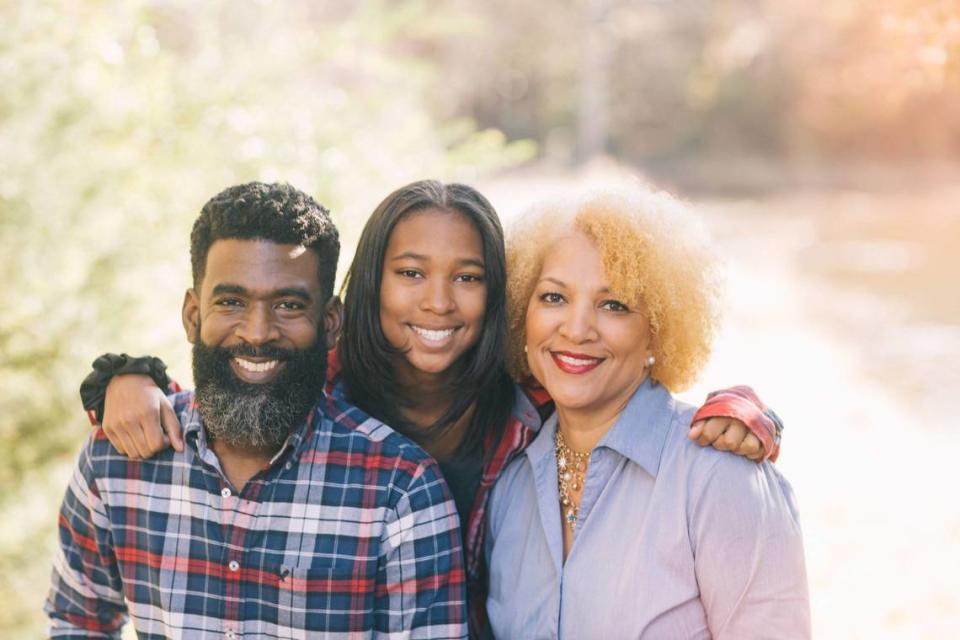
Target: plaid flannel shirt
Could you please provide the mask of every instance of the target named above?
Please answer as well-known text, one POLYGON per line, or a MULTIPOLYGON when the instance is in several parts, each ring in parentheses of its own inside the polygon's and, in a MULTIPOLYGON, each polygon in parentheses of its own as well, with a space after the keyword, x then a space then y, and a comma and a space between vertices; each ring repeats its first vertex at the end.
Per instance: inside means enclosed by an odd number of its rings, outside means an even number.
POLYGON ((192 392, 174 395, 175 408, 185 431, 187 446, 182 454, 169 449, 148 460, 131 460, 117 453, 100 430, 95 430, 84 449, 65 495, 59 521, 60 549, 55 561, 52 588, 45 608, 52 619, 52 637, 120 637, 120 629, 128 612, 140 638, 298 638, 321 631, 326 637, 457 638, 466 637, 465 582, 456 510, 434 461, 404 437, 335 397, 326 397, 312 413, 304 428, 291 436, 280 452, 236 495, 207 445, 192 392))

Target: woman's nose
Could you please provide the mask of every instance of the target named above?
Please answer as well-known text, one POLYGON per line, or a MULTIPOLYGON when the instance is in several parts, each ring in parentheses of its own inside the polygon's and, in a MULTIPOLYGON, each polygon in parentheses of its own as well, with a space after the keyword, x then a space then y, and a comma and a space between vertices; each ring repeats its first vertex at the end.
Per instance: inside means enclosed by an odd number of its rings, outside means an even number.
POLYGON ((594 309, 585 305, 569 305, 565 316, 560 326, 560 332, 562 336, 574 343, 582 343, 597 339, 598 335, 595 322, 596 316, 594 309))

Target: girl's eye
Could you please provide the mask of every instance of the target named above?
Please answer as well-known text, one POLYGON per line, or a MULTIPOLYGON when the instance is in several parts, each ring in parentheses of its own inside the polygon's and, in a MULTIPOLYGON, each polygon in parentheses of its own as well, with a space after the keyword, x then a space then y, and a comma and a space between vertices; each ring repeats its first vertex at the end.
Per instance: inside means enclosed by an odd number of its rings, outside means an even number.
POLYGON ((404 269, 397 272, 401 277, 408 278, 421 278, 423 277, 421 273, 415 270, 409 269, 404 269))
POLYGON ((561 294, 554 292, 547 292, 540 295, 540 300, 548 304, 558 304, 563 302, 565 300, 561 294))
POLYGON ((604 309, 615 312, 625 313, 631 310, 624 304, 618 301, 614 300, 608 300, 601 303, 601 308, 604 309))
POLYGON ((457 276, 456 281, 474 283, 483 281, 483 276, 476 274, 461 274, 463 275, 457 276))

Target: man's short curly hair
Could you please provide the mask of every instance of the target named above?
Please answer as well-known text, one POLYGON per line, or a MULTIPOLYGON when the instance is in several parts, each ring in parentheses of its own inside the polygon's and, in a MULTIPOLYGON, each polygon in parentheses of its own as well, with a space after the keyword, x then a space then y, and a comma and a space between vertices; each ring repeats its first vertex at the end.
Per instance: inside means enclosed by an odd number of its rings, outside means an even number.
POLYGON ((209 200, 204 206, 192 229, 191 238, 191 258, 194 286, 198 288, 204 274, 208 252, 214 242, 223 239, 260 239, 282 244, 298 245, 314 250, 319 258, 319 276, 323 293, 326 298, 332 296, 340 247, 338 232, 326 209, 308 195, 287 184, 252 182, 227 188, 209 200))
POLYGON ((545 203, 535 207, 517 222, 507 240, 509 329, 508 367, 515 380, 524 381, 531 375, 523 348, 526 342, 525 321, 528 304, 540 275, 546 253, 560 238, 579 232, 591 239, 599 249, 612 292, 628 306, 641 309, 647 314, 654 338, 652 348, 656 361, 650 376, 672 391, 681 390, 691 384, 707 360, 718 323, 718 282, 716 264, 699 221, 688 213, 687 207, 666 193, 631 187, 592 192, 577 198, 545 203))

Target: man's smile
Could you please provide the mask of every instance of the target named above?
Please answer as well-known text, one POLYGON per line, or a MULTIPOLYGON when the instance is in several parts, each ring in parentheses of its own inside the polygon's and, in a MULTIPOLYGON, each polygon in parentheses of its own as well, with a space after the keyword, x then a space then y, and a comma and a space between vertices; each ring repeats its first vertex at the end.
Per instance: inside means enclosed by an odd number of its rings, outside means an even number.
POLYGON ((242 381, 255 384, 259 384, 271 381, 279 372, 282 368, 282 361, 275 359, 257 359, 238 356, 230 358, 231 367, 235 373, 242 381))

